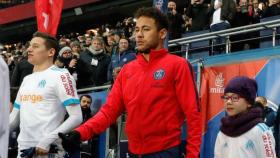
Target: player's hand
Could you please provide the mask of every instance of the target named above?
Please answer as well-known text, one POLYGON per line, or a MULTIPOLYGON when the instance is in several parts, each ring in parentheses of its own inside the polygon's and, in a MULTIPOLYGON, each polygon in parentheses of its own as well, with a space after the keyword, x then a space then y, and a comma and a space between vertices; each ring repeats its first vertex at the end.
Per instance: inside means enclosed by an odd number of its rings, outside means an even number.
POLYGON ((44 149, 37 147, 36 148, 36 155, 48 155, 48 151, 44 149))
POLYGON ((74 130, 68 133, 58 133, 59 137, 62 139, 62 145, 66 152, 67 151, 68 153, 72 153, 78 150, 79 150, 80 146, 80 133, 74 130))
POLYGON ((31 147, 31 148, 20 150, 21 154, 20 155, 21 158, 32 158, 35 153, 35 149, 36 151, 35 147, 31 147))

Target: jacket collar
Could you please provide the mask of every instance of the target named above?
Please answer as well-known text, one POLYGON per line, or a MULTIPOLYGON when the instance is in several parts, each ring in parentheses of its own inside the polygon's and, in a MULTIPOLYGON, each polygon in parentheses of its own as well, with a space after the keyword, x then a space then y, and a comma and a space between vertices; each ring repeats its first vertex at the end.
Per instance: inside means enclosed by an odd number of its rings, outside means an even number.
POLYGON ((164 56, 168 53, 168 50, 164 48, 163 49, 157 50, 150 50, 150 54, 149 52, 150 57, 149 58, 149 62, 147 61, 143 55, 143 53, 139 53, 137 56, 137 60, 138 60, 142 63, 150 63, 150 62, 155 60, 164 56))

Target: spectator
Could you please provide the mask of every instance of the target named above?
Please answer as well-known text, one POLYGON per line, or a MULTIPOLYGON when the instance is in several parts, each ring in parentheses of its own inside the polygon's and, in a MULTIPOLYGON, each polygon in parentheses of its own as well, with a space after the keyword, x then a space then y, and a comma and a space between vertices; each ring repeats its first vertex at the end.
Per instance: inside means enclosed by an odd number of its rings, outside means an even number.
POLYGON ((280 15, 280 0, 269 0, 269 5, 264 11, 263 18, 264 16, 264 18, 273 16, 280 15))
POLYGON ((112 81, 111 80, 116 78, 117 73, 118 71, 119 72, 121 67, 131 61, 135 59, 136 58, 136 54, 129 48, 129 43, 128 39, 124 38, 121 38, 119 42, 119 47, 118 53, 113 55, 111 59, 111 61, 108 70, 108 81, 112 81), (116 73, 113 74, 113 72, 117 72, 116 73))
POLYGON ((68 68, 69 66, 69 64, 72 58, 72 51, 70 47, 66 46, 65 46, 61 48, 58 53, 58 57, 55 63, 56 65, 57 66, 61 68, 68 68))
POLYGON ((191 0, 191 2, 188 7, 186 15, 191 18, 192 24, 191 29, 189 30, 194 31, 199 31, 207 29, 209 26, 209 18, 210 20, 209 13, 210 9, 208 5, 209 4, 202 3, 205 1, 203 0, 191 0))
POLYGON ((19 87, 21 84, 25 76, 26 76, 32 73, 33 69, 33 65, 28 62, 27 59, 27 52, 26 55, 24 55, 23 59, 16 65, 12 75, 11 82, 11 87, 19 87))
POLYGON ((259 23, 261 18, 262 18, 263 14, 263 10, 258 6, 262 5, 259 3, 259 0, 253 0, 253 12, 254 10, 253 17, 253 23, 259 23))
POLYGON ((87 121, 88 119, 92 117, 91 107, 92 101, 92 99, 90 95, 82 95, 80 98, 80 104, 82 111, 83 118, 83 122, 87 121))
POLYGON ((106 83, 107 83, 107 77, 108 67, 110 62, 110 58, 106 53, 105 55, 104 47, 104 43, 101 37, 96 37, 94 38, 93 38, 92 42, 89 48, 86 49, 85 52, 81 53, 80 58, 81 60, 90 65, 91 65, 91 69, 92 73, 89 77, 92 79, 95 86, 100 86, 106 83))
POLYGON ((117 31, 112 32, 112 36, 113 34, 115 44, 118 45, 119 43, 120 38, 122 37, 122 33, 120 31, 116 30, 117 31))
POLYGON ((18 93, 17 98, 14 104, 14 107, 10 115, 10 130, 13 131, 19 124, 20 130, 18 138, 18 152, 18 157, 33 157, 34 154, 39 157, 47 157, 52 144, 56 145, 59 151, 52 156, 56 157, 56 156, 60 157, 64 152, 59 142, 57 132, 65 132, 73 129, 82 122, 82 114, 79 106, 79 101, 75 86, 75 82, 68 71, 62 70, 53 65, 58 49, 58 43, 56 39, 44 33, 36 32, 33 37, 27 50, 29 55, 28 60, 30 63, 34 65, 34 73, 24 78, 18 93), (66 111, 70 117, 63 122, 66 111))
POLYGON ((265 97, 259 96, 256 98, 256 102, 259 102, 263 109, 263 116, 265 124, 269 127, 273 127, 274 124, 276 119, 276 113, 273 109, 269 107, 267 103, 267 99, 265 97))
POLYGON ((116 42, 115 41, 115 37, 114 39, 115 34, 114 36, 111 32, 107 37, 107 42, 105 47, 106 49, 106 53, 110 56, 112 56, 112 54, 115 54, 117 50, 118 47, 116 42))
MULTIPOLYGON (((236 15, 233 20, 232 23, 232 27, 239 27, 249 25, 253 23, 253 16, 251 16, 249 15, 248 4, 248 0, 240 0, 238 5, 237 6, 237 10, 236 15)), ((253 37, 253 35, 250 31, 249 33, 245 33, 231 36, 232 46, 231 50, 232 52, 246 50, 247 50, 254 46, 252 45, 250 45, 250 41, 245 41, 239 42, 242 40, 249 39, 253 37)))
POLYGON ((9 91, 10 87, 9 86, 9 71, 7 65, 0 56, 0 79, 1 77, 0 84, 0 94, 1 98, 0 103, 0 144, 1 148, 0 157, 3 158, 8 158, 8 150, 9 132, 9 124, 8 126, 9 118, 9 101, 10 103, 9 94, 10 96, 9 91))
POLYGON ((69 44, 66 38, 64 37, 62 37, 59 41, 59 46, 62 47, 68 46, 69 44))
POLYGON ((63 145, 66 150, 71 151, 76 150, 74 145, 79 143, 80 140, 84 141, 104 131, 111 124, 125 111, 127 112, 126 130, 128 138, 129 151, 131 157, 147 157, 154 158, 158 157, 167 158, 180 158, 181 130, 184 121, 186 120, 188 128, 186 151, 186 158, 197 158, 199 154, 202 133, 201 118, 197 96, 196 87, 194 83, 194 77, 189 63, 185 59, 169 54, 163 46, 168 33, 168 22, 167 17, 155 8, 142 8, 137 11, 135 16, 137 20, 135 30, 136 41, 139 53, 137 59, 125 65, 118 76, 109 95, 105 104, 96 115, 78 128, 66 134, 59 134, 63 141, 63 145))
POLYGON ((182 27, 185 22, 184 21, 182 15, 178 13, 176 9, 176 5, 175 1, 171 0, 169 0, 168 5, 168 10, 167 14, 169 22, 169 38, 170 40, 174 39, 181 38, 182 32, 183 34, 183 29, 182 27))
POLYGON ((92 41, 92 38, 89 36, 88 35, 85 39, 85 43, 84 47, 86 47, 86 48, 90 46, 92 41))
POLYGON ((81 47, 80 42, 76 41, 74 41, 70 43, 70 45, 72 52, 73 55, 77 56, 77 58, 79 58, 81 51, 81 47))
POLYGON ((77 89, 86 88, 94 85, 93 79, 90 76, 92 75, 93 71, 91 68, 91 65, 80 59, 78 55, 76 55, 72 54, 72 52, 71 48, 66 46, 67 47, 63 47, 59 52, 59 55, 57 61, 55 62, 58 67, 62 68, 66 68, 74 78, 76 80, 77 84, 77 89))
MULTIPOLYGON (((235 16, 236 10, 236 4, 234 0, 213 0, 211 1, 210 10, 210 15, 212 15, 212 22, 210 26, 210 30, 213 32, 214 31, 218 31, 230 28, 231 27, 231 23, 235 16)), ((216 46, 218 47, 214 47, 214 49, 212 53, 212 55, 216 54, 220 54, 225 50, 224 47, 220 46, 216 46)), ((225 43, 225 39, 223 38, 218 38, 212 43, 215 45, 217 45, 225 43)))
POLYGON ((272 132, 263 122, 262 116, 262 112, 261 108, 255 106, 255 100, 258 87, 256 81, 247 77, 241 76, 237 76, 229 81, 229 82, 225 88, 223 97, 225 109, 227 115, 221 119, 222 124, 216 140, 214 156, 216 158, 234 157, 235 158, 257 158, 272 157, 276 157, 275 152, 275 141, 272 132))

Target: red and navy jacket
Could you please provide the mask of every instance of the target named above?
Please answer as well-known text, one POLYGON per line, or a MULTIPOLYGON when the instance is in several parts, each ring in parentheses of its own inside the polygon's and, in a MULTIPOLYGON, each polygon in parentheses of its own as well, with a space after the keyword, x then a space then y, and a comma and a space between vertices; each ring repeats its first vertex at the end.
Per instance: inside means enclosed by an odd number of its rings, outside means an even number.
POLYGON ((97 114, 92 118, 76 129, 81 135, 81 140, 87 140, 94 136, 99 134, 105 130, 111 124, 115 122, 118 117, 125 111, 127 112, 126 128, 125 130, 128 137, 129 151, 135 154, 146 154, 161 151, 181 144, 181 128, 185 120, 187 124, 187 144, 186 146, 187 154, 186 158, 198 158, 200 148, 202 132, 202 128, 200 108, 191 65, 183 58, 172 55, 165 49, 159 50, 151 50, 149 61, 145 60, 142 54, 137 54, 137 59, 125 65, 122 69, 117 78, 105 104, 97 114))

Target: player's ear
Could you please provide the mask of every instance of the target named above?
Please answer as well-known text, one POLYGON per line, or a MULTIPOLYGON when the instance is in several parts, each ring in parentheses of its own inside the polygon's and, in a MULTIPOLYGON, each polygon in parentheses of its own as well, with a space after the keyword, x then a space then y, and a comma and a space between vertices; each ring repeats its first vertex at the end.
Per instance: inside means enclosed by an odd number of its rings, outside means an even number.
POLYGON ((162 41, 163 40, 167 37, 167 33, 168 31, 164 28, 162 28, 159 32, 159 37, 162 41))

